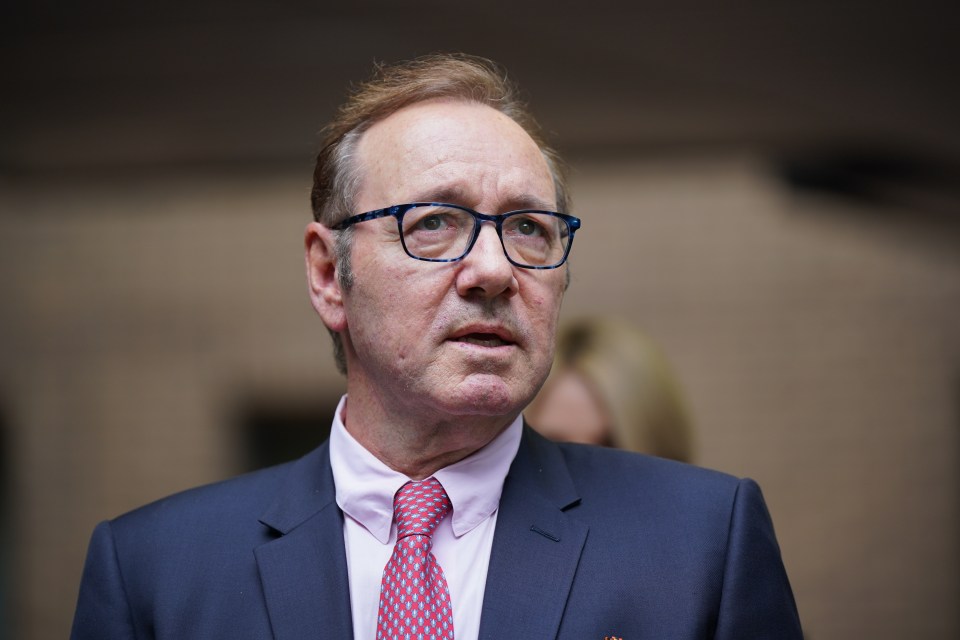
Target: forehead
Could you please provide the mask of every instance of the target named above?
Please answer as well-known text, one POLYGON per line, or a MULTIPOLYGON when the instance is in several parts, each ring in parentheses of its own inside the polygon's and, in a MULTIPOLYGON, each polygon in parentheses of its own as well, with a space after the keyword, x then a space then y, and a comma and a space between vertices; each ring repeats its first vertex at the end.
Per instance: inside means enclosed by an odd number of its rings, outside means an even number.
POLYGON ((360 180, 358 195, 362 209, 377 208, 408 201, 444 199, 472 206, 535 206, 549 209, 555 206, 554 184, 546 160, 533 139, 511 118, 488 106, 472 102, 448 100, 431 100, 408 106, 372 126, 361 138, 356 157, 360 180))

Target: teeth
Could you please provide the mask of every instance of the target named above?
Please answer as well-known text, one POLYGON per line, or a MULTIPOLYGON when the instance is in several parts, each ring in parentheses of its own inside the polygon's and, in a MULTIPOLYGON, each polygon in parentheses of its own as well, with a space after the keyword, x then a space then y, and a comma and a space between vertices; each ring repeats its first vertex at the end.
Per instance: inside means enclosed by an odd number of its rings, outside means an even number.
POLYGON ((493 347, 505 345, 507 343, 498 337, 493 335, 469 335, 461 338, 460 340, 467 343, 487 347, 493 347))

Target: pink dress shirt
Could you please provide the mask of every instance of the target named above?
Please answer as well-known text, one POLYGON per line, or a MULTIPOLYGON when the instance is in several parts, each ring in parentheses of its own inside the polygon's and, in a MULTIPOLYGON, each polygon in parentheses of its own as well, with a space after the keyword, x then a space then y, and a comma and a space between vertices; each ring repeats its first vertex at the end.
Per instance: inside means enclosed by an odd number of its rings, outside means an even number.
MULTIPOLYGON (((475 640, 478 636, 483 597, 499 502, 505 477, 518 449, 522 431, 522 417, 518 417, 513 423, 486 446, 463 460, 437 471, 434 475, 444 487, 453 505, 452 515, 444 519, 434 533, 433 551, 445 575, 450 590, 456 640, 475 640)), ((410 478, 389 468, 367 450, 348 433, 340 417, 347 399, 345 395, 338 406, 332 425, 329 449, 338 505, 344 513, 344 534, 355 640, 372 640, 375 636, 382 573, 395 543, 396 531, 393 525, 393 495, 410 478)))

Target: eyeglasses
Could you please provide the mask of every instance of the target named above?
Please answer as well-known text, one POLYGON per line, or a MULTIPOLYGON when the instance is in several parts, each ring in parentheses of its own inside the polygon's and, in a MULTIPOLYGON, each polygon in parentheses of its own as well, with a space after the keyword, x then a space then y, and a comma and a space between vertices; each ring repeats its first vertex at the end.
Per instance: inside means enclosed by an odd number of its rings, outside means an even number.
POLYGON ((532 269, 552 269, 561 266, 567 259, 575 234, 582 222, 576 217, 556 212, 536 210, 518 210, 496 215, 483 214, 462 206, 444 203, 418 202, 393 206, 352 216, 335 225, 332 229, 341 230, 358 223, 389 216, 396 218, 403 248, 409 257, 430 262, 453 262, 463 259, 472 249, 479 235, 483 221, 494 223, 506 257, 510 263, 518 267, 532 269))

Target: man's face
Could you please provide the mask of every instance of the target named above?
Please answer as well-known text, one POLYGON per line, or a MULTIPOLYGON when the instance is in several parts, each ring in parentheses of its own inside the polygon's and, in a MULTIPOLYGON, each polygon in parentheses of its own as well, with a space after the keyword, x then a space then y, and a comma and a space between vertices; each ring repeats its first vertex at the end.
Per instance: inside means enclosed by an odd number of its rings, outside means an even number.
MULTIPOLYGON (((472 252, 459 262, 433 263, 411 259, 402 249, 395 218, 388 217, 356 225, 352 253, 354 284, 344 295, 349 394, 376 399, 385 407, 412 415, 517 415, 535 394, 548 373, 552 359, 555 330, 565 284, 566 266, 551 271, 516 268, 507 261, 493 224, 484 224, 472 252)), ((361 174, 355 213, 416 201, 453 202, 491 215, 522 208, 555 209, 554 183, 542 154, 531 138, 512 120, 487 105, 447 100, 424 102, 404 108, 370 128, 359 142, 356 159, 361 174)))

